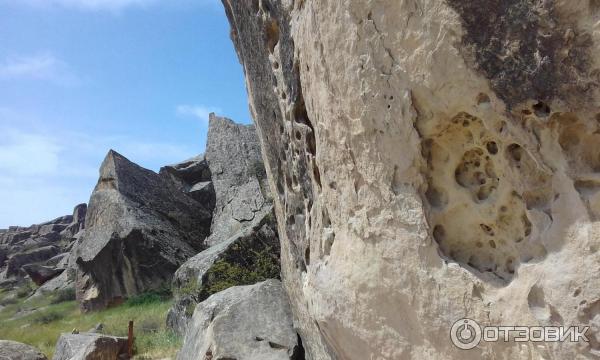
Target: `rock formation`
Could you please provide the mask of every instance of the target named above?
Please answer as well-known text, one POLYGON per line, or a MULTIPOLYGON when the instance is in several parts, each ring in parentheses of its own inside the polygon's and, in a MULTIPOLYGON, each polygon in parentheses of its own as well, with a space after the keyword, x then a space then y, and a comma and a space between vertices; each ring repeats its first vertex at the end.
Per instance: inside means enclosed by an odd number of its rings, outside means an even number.
POLYGON ((84 311, 99 309, 121 301, 126 298, 143 292, 168 287, 174 273, 180 265, 203 248, 203 243, 209 231, 211 214, 205 206, 186 194, 162 176, 138 166, 111 149, 101 166, 99 181, 90 199, 86 220, 85 232, 71 255, 76 264, 76 281, 77 297, 84 311))
POLYGON ((223 0, 232 29, 231 36, 245 72, 251 110, 256 123, 275 204, 281 242, 282 279, 309 359, 587 359, 600 355, 600 280, 595 271, 600 260, 600 119, 597 106, 600 68, 598 19, 600 8, 597 1, 512 1, 435 0, 331 1, 223 0), (481 343, 469 352, 454 348, 448 334, 453 323, 466 316, 484 325, 589 325, 589 342, 520 343, 512 342, 481 343))
POLYGON ((298 338, 293 328, 292 314, 285 294, 280 282, 276 280, 269 280, 253 285, 232 287, 208 298, 197 306, 185 337, 183 346, 178 355, 177 360, 232 359, 259 360, 293 360, 300 359, 301 348, 298 342, 298 338))
POLYGON ((67 215, 47 222, 26 227, 14 226, 4 230, 0 230, 0 287, 21 284, 26 277, 31 278, 37 285, 41 285, 64 272, 66 259, 73 244, 79 236, 79 232, 84 228, 85 213, 87 208, 86 204, 80 204, 75 207, 73 215, 67 215))
POLYGON ((109 336, 92 333, 83 333, 81 334, 62 334, 58 340, 53 358, 53 360, 74 360, 119 359, 127 356, 127 338, 109 336))
POLYGON ((47 357, 43 354, 37 349, 31 346, 17 342, 13 341, 4 340, 0 340, 0 359, 15 360, 47 360, 47 357))
POLYGON ((233 285, 247 285, 270 278, 279 278, 279 244, 271 200, 267 190, 266 175, 261 157, 259 143, 254 126, 236 124, 231 120, 211 114, 205 155, 211 175, 210 181, 214 185, 216 201, 210 235, 206 242, 210 247, 190 259, 176 271, 173 283, 175 302, 168 315, 167 322, 169 326, 180 334, 184 334, 189 320, 197 303, 202 301, 212 294, 233 285))

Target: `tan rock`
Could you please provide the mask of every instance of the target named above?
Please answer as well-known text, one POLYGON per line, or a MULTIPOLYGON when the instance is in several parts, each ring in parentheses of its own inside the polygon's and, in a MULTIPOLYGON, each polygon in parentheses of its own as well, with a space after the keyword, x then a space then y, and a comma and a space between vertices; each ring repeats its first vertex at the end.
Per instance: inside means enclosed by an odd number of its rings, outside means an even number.
POLYGON ((283 280, 309 359, 589 359, 600 355, 600 279, 598 275, 600 236, 600 134, 598 109, 599 9, 596 1, 501 1, 447 0, 241 1, 223 0, 232 28, 232 38, 245 71, 250 103, 261 141, 280 228, 283 280), (464 352, 451 345, 449 333, 453 322, 467 316, 484 325, 590 325, 589 343, 485 343, 464 352))

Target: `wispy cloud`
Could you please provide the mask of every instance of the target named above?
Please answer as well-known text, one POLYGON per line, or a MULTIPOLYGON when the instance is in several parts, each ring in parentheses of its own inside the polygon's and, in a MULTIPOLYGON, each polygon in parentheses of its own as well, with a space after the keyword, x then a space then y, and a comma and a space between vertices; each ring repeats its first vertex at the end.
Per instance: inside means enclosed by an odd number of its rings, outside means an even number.
MULTIPOLYGON (((59 6, 65 8, 90 11, 106 11, 117 12, 127 8, 136 7, 143 8, 158 4, 189 3, 199 5, 205 5, 216 6, 220 5, 218 0, 21 0, 23 4, 43 8, 59 6)), ((0 3, 5 2, 11 2, 15 0, 0 0, 0 3)))
POLYGON ((209 114, 213 112, 216 113, 220 113, 221 109, 214 107, 209 107, 201 105, 180 105, 176 107, 176 114, 180 116, 187 117, 193 117, 201 120, 204 122, 208 122, 209 118, 209 114))
POLYGON ((109 149, 114 149, 132 161, 144 167, 157 171, 160 166, 183 160, 198 154, 200 150, 183 144, 166 142, 159 139, 141 139, 128 135, 101 135, 55 129, 50 132, 43 132, 43 126, 38 126, 33 129, 24 129, 15 125, 2 125, 1 115, 7 112, 0 112, 0 190, 0 228, 12 225, 27 225, 51 219, 70 212, 73 206, 78 203, 87 201, 97 180, 99 167, 109 149))
POLYGON ((44 53, 31 56, 11 56, 6 58, 0 62, 0 79, 29 79, 50 81, 62 85, 76 85, 79 81, 78 77, 72 72, 67 63, 49 53, 44 53))

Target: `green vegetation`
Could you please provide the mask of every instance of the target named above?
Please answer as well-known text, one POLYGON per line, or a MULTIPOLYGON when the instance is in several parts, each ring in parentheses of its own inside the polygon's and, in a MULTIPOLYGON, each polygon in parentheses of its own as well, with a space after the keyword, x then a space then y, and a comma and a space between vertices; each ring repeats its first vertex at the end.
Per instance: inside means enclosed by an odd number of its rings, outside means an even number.
POLYGON ((280 268, 279 261, 271 247, 266 246, 259 250, 256 250, 240 244, 235 244, 226 256, 214 263, 205 276, 204 285, 199 294, 199 300, 206 299, 211 295, 233 286, 253 284, 273 278, 279 278, 280 268))
MULTIPOLYGON (((175 352, 180 348, 182 339, 167 329, 165 323, 166 315, 171 305, 171 301, 166 292, 157 292, 139 295, 130 299, 120 306, 101 311, 88 314, 81 314, 77 303, 73 301, 74 293, 71 289, 39 298, 10 300, 0 311, 0 338, 18 341, 36 346, 51 359, 56 343, 61 333, 69 333, 76 329, 81 332, 86 332, 99 323, 105 324, 103 333, 118 336, 127 336, 128 324, 129 319, 134 321, 136 354, 136 359, 152 359, 170 357, 174 357, 175 352)), ((4 302, 8 299, 16 299, 15 292, 0 292, 0 302, 4 302)))

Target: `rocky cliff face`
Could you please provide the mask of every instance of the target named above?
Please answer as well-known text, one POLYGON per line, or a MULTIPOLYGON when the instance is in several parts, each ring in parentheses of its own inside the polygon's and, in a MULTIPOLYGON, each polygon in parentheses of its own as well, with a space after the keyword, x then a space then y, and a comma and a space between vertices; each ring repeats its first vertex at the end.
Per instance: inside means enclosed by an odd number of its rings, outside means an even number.
POLYGON ((251 109, 257 125, 280 230, 283 283, 290 298, 295 319, 309 359, 503 359, 590 358, 600 354, 600 280, 597 275, 600 241, 600 117, 598 113, 599 31, 600 7, 596 1, 493 1, 413 0, 357 1, 223 0, 238 55, 244 68, 251 109), (588 343, 485 343, 467 352, 452 346, 448 334, 453 323, 466 316, 484 325, 590 325, 588 343))
POLYGON ((168 288, 173 274, 181 264, 204 247, 203 243, 209 231, 211 213, 205 206, 183 192, 167 179, 149 170, 139 167, 111 149, 100 168, 100 179, 90 199, 85 231, 71 257, 75 260, 77 297, 84 311, 99 309, 119 302, 128 297, 147 291, 168 288))
POLYGON ((76 206, 72 215, 66 215, 47 222, 26 227, 13 226, 8 229, 0 230, 0 288, 9 288, 13 286, 22 284, 27 276, 38 285, 42 285, 62 273, 67 267, 68 253, 80 235, 80 231, 84 229, 85 216, 87 208, 86 204, 81 204, 76 206))
POLYGON ((205 242, 208 248, 188 260, 176 271, 173 282, 175 297, 174 305, 168 315, 167 324, 181 335, 185 334, 195 306, 213 294, 234 285, 249 285, 266 279, 279 277, 279 254, 280 250, 272 202, 266 182, 266 175, 262 161, 259 142, 254 126, 237 124, 231 120, 211 114, 209 124, 205 159, 211 174, 211 184, 214 184, 216 205, 214 209, 210 235, 205 242))

